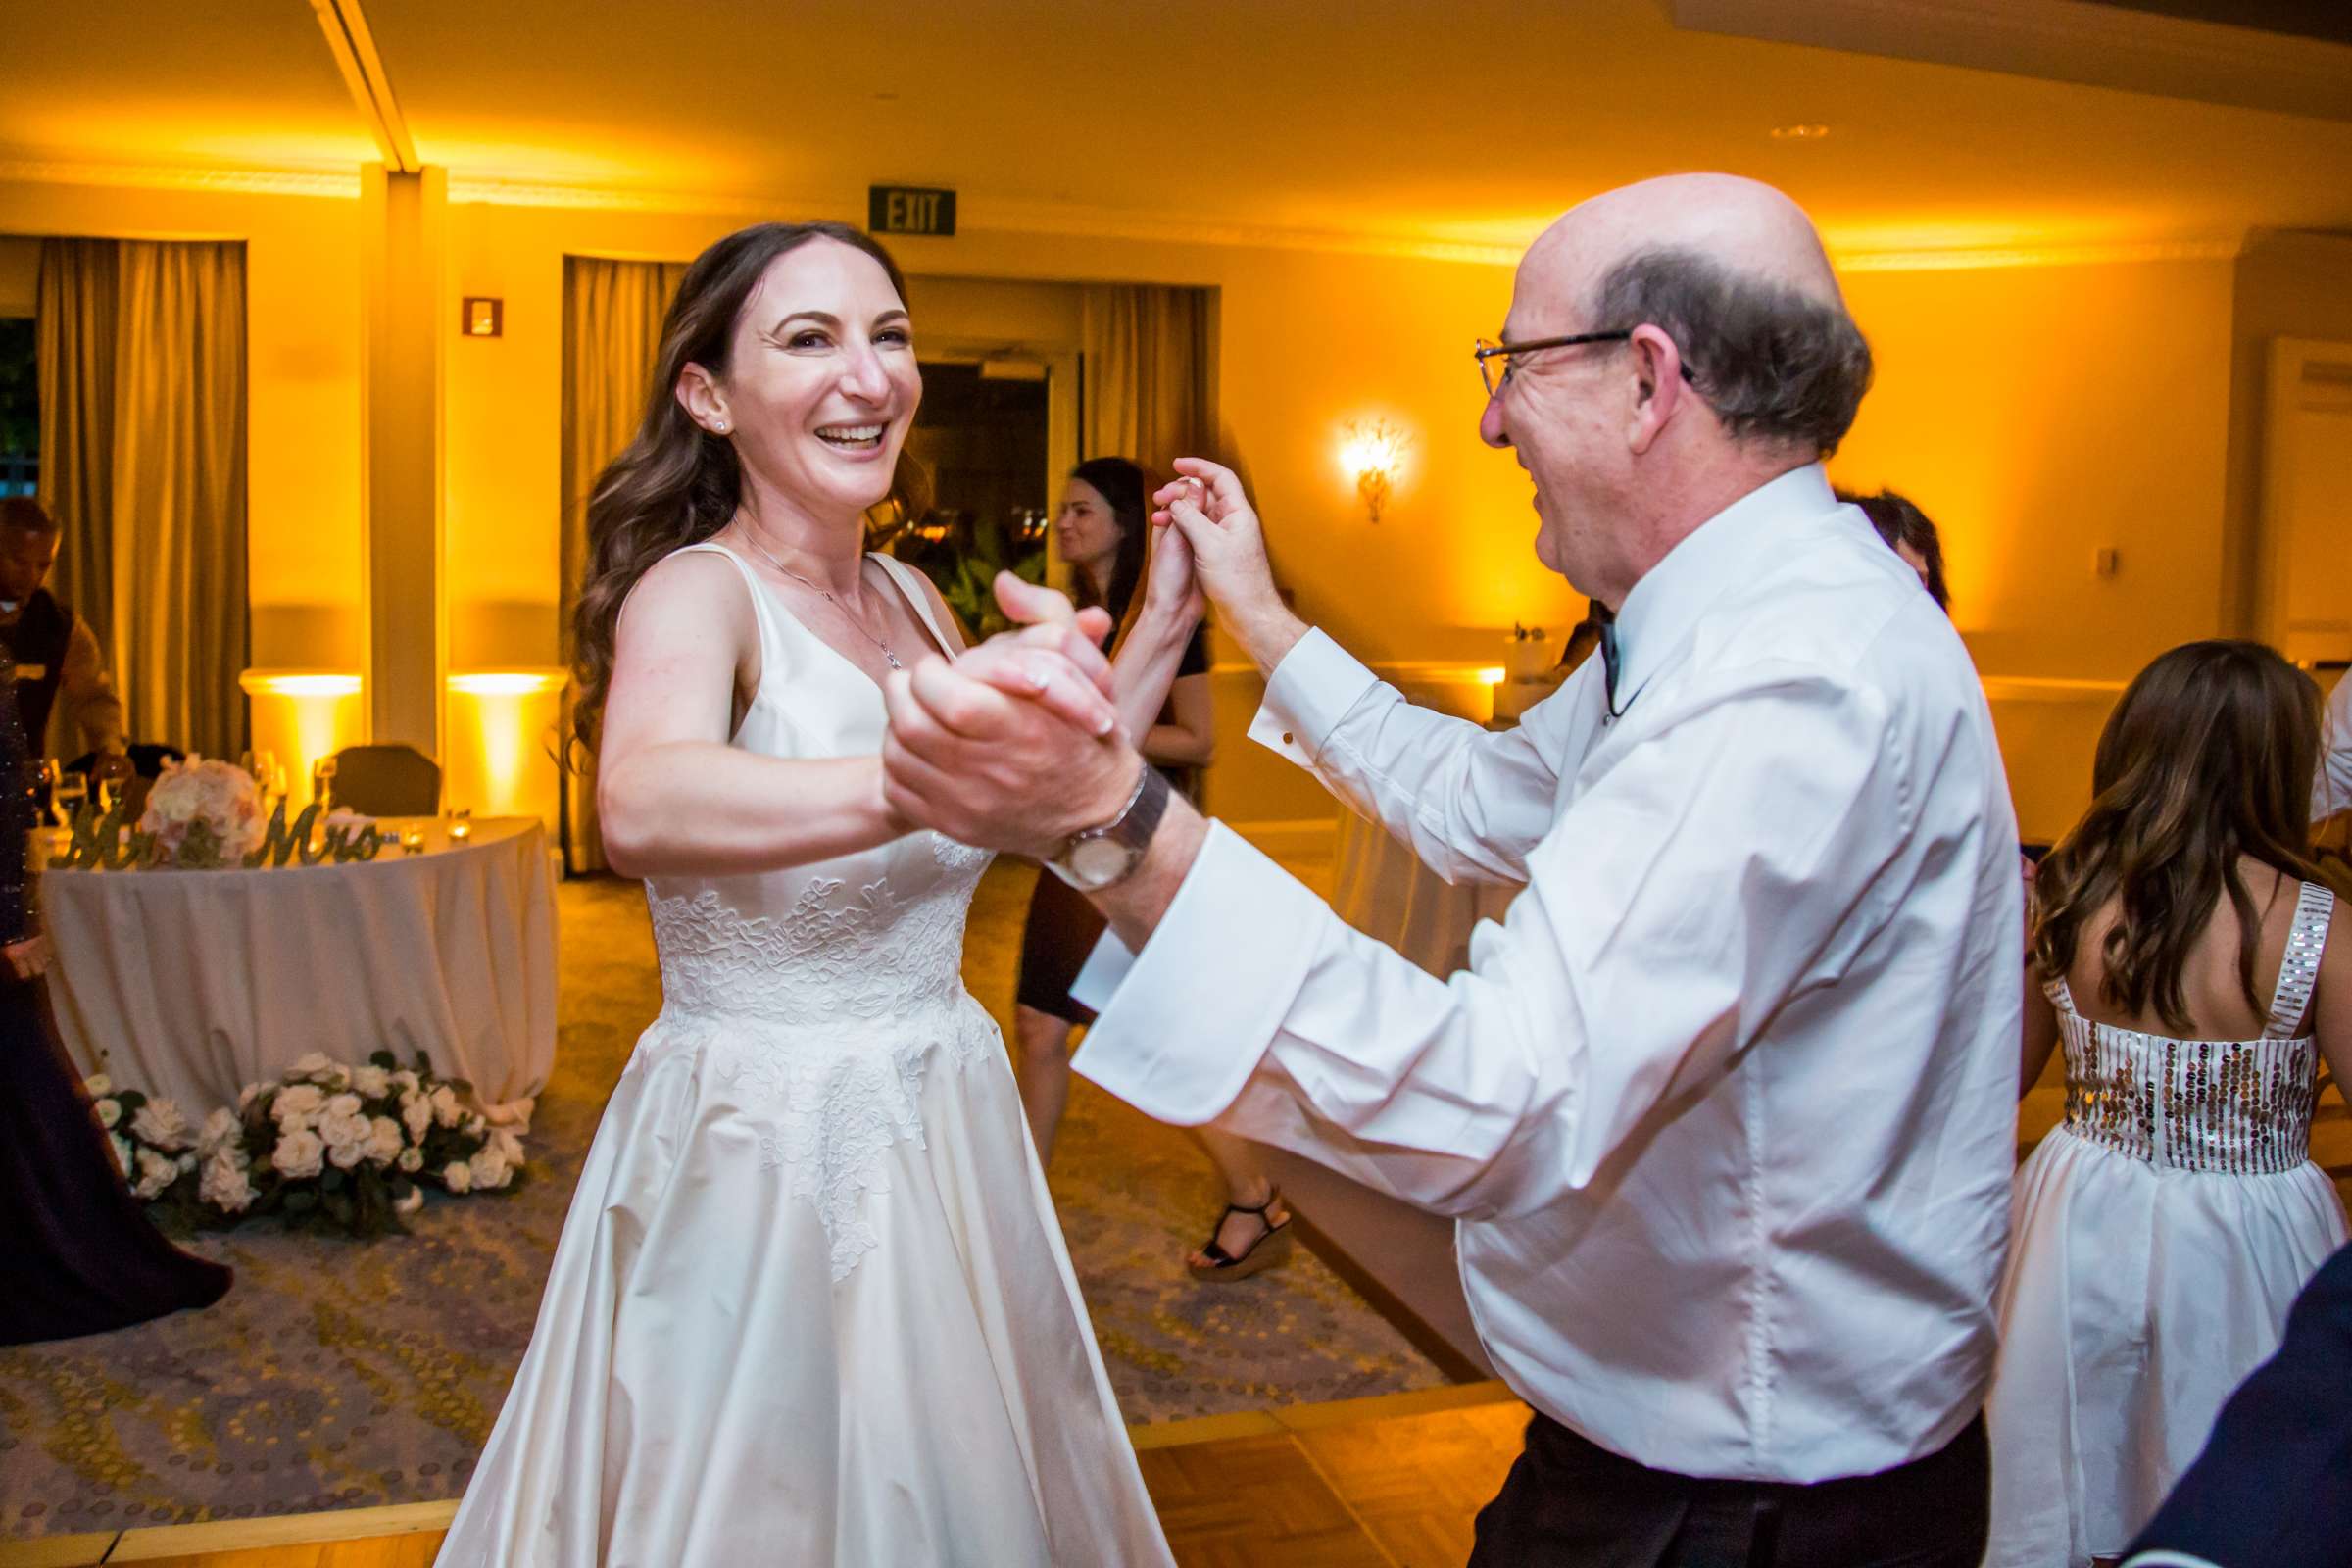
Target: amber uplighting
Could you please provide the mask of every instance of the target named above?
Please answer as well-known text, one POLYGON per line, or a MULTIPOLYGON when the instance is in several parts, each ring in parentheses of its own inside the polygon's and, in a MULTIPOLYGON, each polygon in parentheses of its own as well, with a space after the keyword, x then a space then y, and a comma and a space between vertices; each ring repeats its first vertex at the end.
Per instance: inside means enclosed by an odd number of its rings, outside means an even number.
POLYGON ((560 722, 561 696, 568 681, 568 672, 555 666, 460 672, 449 677, 445 801, 482 816, 537 816, 554 831, 560 777, 550 741, 560 722))
POLYGON ((239 685, 252 701, 251 743, 255 752, 271 751, 285 765, 289 804, 296 808, 309 802, 314 762, 361 740, 363 716, 359 700, 364 684, 358 672, 320 669, 253 668, 241 672, 239 685))

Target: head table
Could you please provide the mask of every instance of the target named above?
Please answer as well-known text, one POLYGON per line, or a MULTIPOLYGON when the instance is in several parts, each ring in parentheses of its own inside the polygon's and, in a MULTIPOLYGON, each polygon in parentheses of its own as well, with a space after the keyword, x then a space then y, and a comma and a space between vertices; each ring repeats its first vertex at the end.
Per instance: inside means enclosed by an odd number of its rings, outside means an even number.
POLYGON ((1411 847, 1393 837, 1381 824, 1343 810, 1337 840, 1332 906, 1341 918, 1363 933, 1391 947, 1441 980, 1469 967, 1469 944, 1480 920, 1501 921, 1519 889, 1515 886, 1449 884, 1421 863, 1411 847))
POLYGON ((421 1051, 441 1075, 468 1080, 494 1120, 525 1120, 554 1064, 557 981, 554 872, 542 825, 529 817, 477 819, 460 842, 445 820, 377 819, 389 842, 375 860, 263 869, 101 871, 51 869, 41 875, 41 898, 55 952, 50 983, 66 1048, 83 1072, 107 1071, 119 1086, 173 1099, 193 1119, 236 1101, 242 1084, 274 1078, 308 1053, 356 1065, 388 1049, 406 1065, 421 1051), (403 828, 422 833, 421 854, 400 849, 403 828))
MULTIPOLYGON (((1469 941, 1480 920, 1502 921, 1518 886, 1450 884, 1423 865, 1409 845, 1392 836, 1383 825, 1343 808, 1336 841, 1332 907, 1348 924, 1390 947, 1442 980, 1469 967, 1469 941)), ((1403 687, 1407 700, 1465 717, 1456 692, 1403 687)), ((1485 726, 1497 732, 1514 727, 1512 721, 1498 720, 1485 726)))

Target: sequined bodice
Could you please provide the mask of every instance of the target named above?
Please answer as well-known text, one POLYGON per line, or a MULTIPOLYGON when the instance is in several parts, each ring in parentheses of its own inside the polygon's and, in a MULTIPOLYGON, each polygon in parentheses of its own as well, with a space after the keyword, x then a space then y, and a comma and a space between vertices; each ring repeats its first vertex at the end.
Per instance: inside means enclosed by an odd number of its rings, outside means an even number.
POLYGON ((2088 1020, 2079 1013, 2063 978, 2047 987, 2060 1023, 2067 1073, 2066 1128, 2076 1136, 2119 1152, 2168 1168, 2225 1174, 2278 1174, 2297 1168, 2309 1157, 2309 1135, 2317 1088, 2316 1038, 2292 1034, 2310 1002, 2333 903, 2328 890, 2308 884, 2303 887, 2264 1037, 2243 1041, 2184 1041, 2088 1020))

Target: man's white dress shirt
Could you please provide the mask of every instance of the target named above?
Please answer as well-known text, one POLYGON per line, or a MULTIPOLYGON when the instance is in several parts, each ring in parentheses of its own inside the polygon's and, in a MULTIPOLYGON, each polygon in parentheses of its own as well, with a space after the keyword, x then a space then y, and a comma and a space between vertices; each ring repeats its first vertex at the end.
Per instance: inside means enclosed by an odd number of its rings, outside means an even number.
POLYGON ((1157 1118, 1222 1128, 1298 1151, 1418 1205, 1454 1216, 1465 1294, 1494 1366, 1529 1402, 1622 1456, 1679 1474, 1799 1482, 1875 1472, 1937 1450, 1980 1410, 1994 1355, 1993 1289, 2006 1244, 2019 1065, 2023 915, 2015 825, 1986 706, 1965 650, 1942 613, 1814 466, 1784 474, 1699 527, 1626 596, 1615 720, 1596 658, 1506 735, 1415 708, 1317 632, 1279 664, 1254 729, 1451 879, 1526 883, 1502 925, 1481 924, 1467 969, 1443 982, 1344 924, 1306 888, 1220 824, 1086 1039, 1078 1070, 1157 1118))
POLYGON ((2339 676, 2326 708, 2321 756, 2314 782, 2311 813, 2314 823, 2338 812, 2352 810, 2352 670, 2339 676))

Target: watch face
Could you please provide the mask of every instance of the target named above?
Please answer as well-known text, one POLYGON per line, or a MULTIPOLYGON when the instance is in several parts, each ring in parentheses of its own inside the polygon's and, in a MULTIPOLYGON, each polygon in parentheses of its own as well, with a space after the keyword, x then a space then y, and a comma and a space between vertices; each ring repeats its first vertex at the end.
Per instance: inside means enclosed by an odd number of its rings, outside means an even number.
POLYGON ((1083 888, 1100 888, 1115 880, 1127 869, 1134 852, 1124 845, 1107 838, 1085 839, 1071 848, 1066 857, 1067 865, 1076 883, 1083 888))

